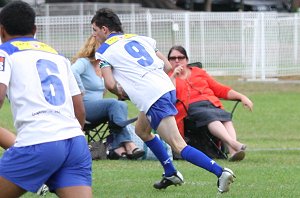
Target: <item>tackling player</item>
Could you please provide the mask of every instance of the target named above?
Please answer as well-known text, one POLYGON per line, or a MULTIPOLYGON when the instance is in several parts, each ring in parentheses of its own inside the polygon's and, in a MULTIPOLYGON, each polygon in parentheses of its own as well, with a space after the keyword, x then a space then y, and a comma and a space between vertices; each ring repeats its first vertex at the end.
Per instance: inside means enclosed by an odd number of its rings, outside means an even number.
POLYGON ((186 144, 179 133, 174 116, 177 112, 174 104, 176 100, 175 91, 175 87, 166 73, 171 69, 170 63, 156 48, 156 41, 148 37, 131 34, 124 34, 120 20, 116 14, 110 9, 104 8, 97 11, 91 21, 94 36, 102 43, 96 53, 96 59, 100 59, 100 65, 107 89, 122 99, 129 98, 137 107, 140 111, 136 125, 136 132, 159 160, 164 168, 164 172, 162 180, 154 184, 154 188, 161 189, 166 188, 171 185, 181 185, 183 182, 183 178, 179 171, 175 169, 161 142, 155 135, 151 134, 151 128, 157 131, 160 136, 169 144, 176 153, 181 154, 182 158, 197 166, 201 167, 215 174, 218 178, 218 189, 220 193, 229 191, 229 185, 233 182, 234 174, 230 169, 221 167, 213 160, 200 151, 186 144))

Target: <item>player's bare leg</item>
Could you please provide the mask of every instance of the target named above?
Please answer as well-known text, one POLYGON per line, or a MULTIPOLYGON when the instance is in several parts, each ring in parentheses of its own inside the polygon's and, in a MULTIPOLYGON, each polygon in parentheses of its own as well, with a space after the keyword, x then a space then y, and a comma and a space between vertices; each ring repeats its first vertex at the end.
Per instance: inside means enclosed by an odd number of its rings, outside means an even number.
POLYGON ((172 161, 168 155, 159 138, 155 136, 155 135, 151 133, 151 127, 149 122, 145 114, 141 112, 139 115, 138 120, 136 124, 136 132, 147 145, 151 150, 160 162, 162 165, 164 169, 164 173, 162 179, 154 184, 154 188, 159 189, 164 189, 171 185, 180 185, 185 182, 184 181, 182 174, 178 171, 176 169, 173 165, 172 161))
POLYGON ((56 194, 61 198, 92 198, 92 190, 90 186, 72 186, 74 187, 69 187, 61 188, 56 190, 56 194))
POLYGON ((13 183, 0 176, 0 198, 14 198, 19 197, 25 193, 26 193, 26 191, 13 183))
POLYGON ((144 142, 152 140, 154 137, 154 136, 151 132, 152 129, 148 120, 145 114, 146 113, 140 112, 138 116, 138 119, 135 126, 135 131, 136 133, 144 142))
POLYGON ((167 142, 171 147, 173 151, 179 154, 180 154, 183 148, 187 146, 186 142, 184 140, 180 134, 178 129, 177 126, 174 116, 169 116, 163 119, 162 119, 158 127, 157 131, 161 138, 167 142))

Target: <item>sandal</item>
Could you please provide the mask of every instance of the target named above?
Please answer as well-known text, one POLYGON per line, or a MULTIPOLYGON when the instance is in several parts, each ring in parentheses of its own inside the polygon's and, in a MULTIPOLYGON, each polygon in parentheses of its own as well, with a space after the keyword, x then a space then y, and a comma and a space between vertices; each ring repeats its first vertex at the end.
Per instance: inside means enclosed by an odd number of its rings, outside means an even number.
POLYGON ((241 148, 241 150, 245 151, 247 149, 247 145, 243 144, 241 148))
POLYGON ((127 154, 124 152, 120 154, 122 155, 120 155, 113 150, 110 150, 108 156, 107 155, 108 159, 113 160, 126 159, 127 158, 127 154))
POLYGON ((139 158, 143 156, 145 153, 145 151, 139 148, 135 148, 134 150, 133 148, 132 154, 127 154, 127 158, 130 159, 134 160, 139 158))
POLYGON ((245 156, 245 154, 244 150, 241 150, 235 153, 228 159, 230 162, 239 161, 243 160, 245 156))

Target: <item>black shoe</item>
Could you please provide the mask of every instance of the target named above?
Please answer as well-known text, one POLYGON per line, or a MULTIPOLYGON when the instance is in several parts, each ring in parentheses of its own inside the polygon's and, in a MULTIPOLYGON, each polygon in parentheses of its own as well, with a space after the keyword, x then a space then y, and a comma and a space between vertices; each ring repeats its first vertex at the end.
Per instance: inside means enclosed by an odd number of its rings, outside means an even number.
POLYGON ((171 185, 176 185, 174 186, 181 185, 184 183, 184 180, 182 175, 178 170, 175 174, 169 177, 167 177, 163 175, 163 177, 161 181, 160 182, 156 182, 153 186, 155 187, 153 188, 160 189, 164 189, 171 185))
POLYGON ((110 150, 108 156, 107 154, 108 159, 112 160, 127 159, 127 154, 124 152, 120 155, 115 152, 114 150, 110 150))
POLYGON ((134 150, 133 148, 132 154, 127 154, 127 158, 133 160, 135 160, 141 157, 145 154, 145 151, 139 148, 135 148, 134 150))

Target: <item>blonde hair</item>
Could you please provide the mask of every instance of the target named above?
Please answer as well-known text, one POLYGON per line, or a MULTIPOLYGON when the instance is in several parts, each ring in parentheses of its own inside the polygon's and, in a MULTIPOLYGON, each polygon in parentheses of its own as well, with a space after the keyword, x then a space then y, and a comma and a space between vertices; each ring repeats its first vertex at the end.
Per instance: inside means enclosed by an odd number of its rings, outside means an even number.
POLYGON ((94 36, 91 35, 86 41, 82 47, 76 54, 72 59, 72 64, 76 62, 77 59, 82 58, 88 58, 92 64, 96 63, 95 55, 95 51, 97 50, 100 45, 99 41, 96 40, 94 36))

